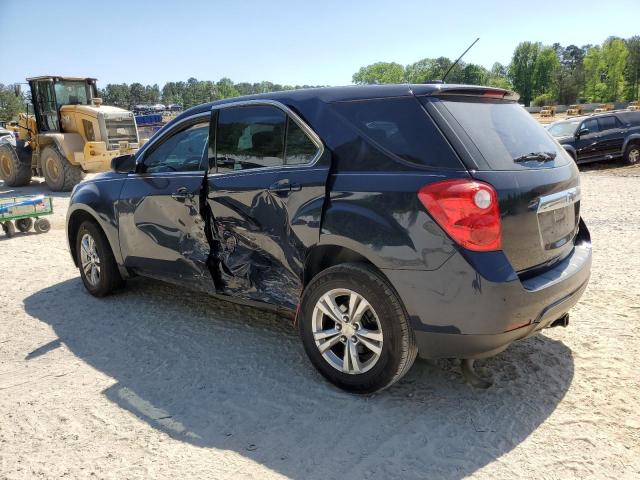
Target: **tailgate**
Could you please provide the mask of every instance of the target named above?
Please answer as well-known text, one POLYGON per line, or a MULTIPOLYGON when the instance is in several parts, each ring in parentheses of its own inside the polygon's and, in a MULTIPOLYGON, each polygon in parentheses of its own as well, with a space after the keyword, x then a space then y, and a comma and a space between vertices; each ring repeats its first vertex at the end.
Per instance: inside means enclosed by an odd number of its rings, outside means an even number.
POLYGON ((494 92, 478 94, 473 90, 462 96, 457 89, 454 96, 444 92, 436 97, 424 97, 420 100, 439 125, 460 156, 472 176, 493 186, 499 197, 503 249, 516 271, 521 272, 558 261, 570 253, 578 226, 580 210, 579 172, 574 162, 552 136, 523 108, 515 102, 493 97, 494 92))
POLYGON ((574 165, 569 164, 564 167, 529 171, 481 171, 471 172, 474 178, 492 184, 497 191, 500 205, 503 249, 515 270, 521 272, 560 260, 570 253, 573 247, 573 240, 577 232, 580 212, 580 190, 578 173, 574 165))

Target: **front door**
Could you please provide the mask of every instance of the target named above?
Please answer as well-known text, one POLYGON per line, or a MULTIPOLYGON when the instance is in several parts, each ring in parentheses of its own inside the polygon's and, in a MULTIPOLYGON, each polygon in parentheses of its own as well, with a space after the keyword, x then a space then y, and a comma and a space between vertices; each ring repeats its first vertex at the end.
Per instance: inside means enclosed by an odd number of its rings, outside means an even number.
POLYGON ((325 199, 325 186, 329 172, 330 156, 325 154, 321 141, 300 118, 284 106, 251 102, 242 106, 222 106, 213 114, 218 123, 210 142, 216 161, 208 177, 208 202, 212 217, 212 255, 218 292, 244 299, 264 302, 291 309, 296 308, 302 288, 302 276, 307 249, 319 240, 321 215, 325 199))
POLYGON ((60 131, 57 105, 54 86, 54 81, 50 80, 32 80, 30 83, 32 96, 32 100, 35 110, 36 120, 39 132, 56 132, 60 131))
POLYGON ((601 151, 599 126, 596 118, 584 120, 578 129, 578 132, 587 130, 587 132, 582 134, 577 138, 575 143, 578 162, 583 161, 594 160, 603 156, 601 151))
POLYGON ((120 243, 125 265, 143 274, 193 287, 214 289, 206 264, 210 248, 205 235, 204 221, 201 212, 201 196, 205 172, 205 152, 209 130, 209 115, 185 120, 164 134, 145 150, 138 164, 138 172, 130 175, 125 181, 118 206, 120 243))

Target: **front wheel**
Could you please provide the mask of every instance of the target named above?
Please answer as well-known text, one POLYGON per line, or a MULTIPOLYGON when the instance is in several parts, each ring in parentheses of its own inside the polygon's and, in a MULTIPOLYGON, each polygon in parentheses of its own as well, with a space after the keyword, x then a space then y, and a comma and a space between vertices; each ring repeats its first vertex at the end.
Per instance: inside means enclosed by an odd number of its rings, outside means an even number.
POLYGON ((41 157, 41 164, 44 177, 48 187, 53 191, 69 191, 84 178, 84 174, 79 166, 71 165, 56 146, 52 145, 48 145, 42 150, 41 157))
POLYGON ((91 294, 97 297, 105 296, 123 284, 123 280, 118 270, 116 262, 107 239, 98 225, 91 221, 86 221, 81 224, 76 236, 76 251, 77 263, 84 286, 91 294))
POLYGON ((377 272, 366 264, 352 264, 338 265, 325 270, 313 278, 303 294, 299 318, 299 330, 306 353, 313 364, 324 377, 339 387, 350 392, 363 394, 375 392, 388 387, 401 378, 413 364, 417 353, 415 338, 400 300, 391 285, 377 272))

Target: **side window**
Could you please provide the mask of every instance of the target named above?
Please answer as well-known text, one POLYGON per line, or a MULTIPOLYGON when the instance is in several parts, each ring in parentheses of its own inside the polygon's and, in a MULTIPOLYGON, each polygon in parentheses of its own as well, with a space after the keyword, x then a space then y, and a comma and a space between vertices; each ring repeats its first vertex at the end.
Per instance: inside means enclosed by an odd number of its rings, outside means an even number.
POLYGON ((223 108, 219 111, 216 140, 216 160, 218 172, 225 172, 263 167, 280 166, 284 164, 284 141, 286 114, 276 107, 259 105, 223 108))
POLYGON ((197 171, 201 169, 201 163, 208 137, 209 131, 209 122, 205 121, 190 126, 173 134, 147 155, 144 160, 145 172, 149 173, 168 172, 191 171, 197 171))
POLYGON ((332 107, 360 132, 362 136, 380 148, 398 157, 407 162, 432 168, 461 168, 459 161, 443 136, 415 98, 394 98, 378 100, 335 102, 332 107))
POLYGON ((298 124, 289 117, 287 118, 287 129, 285 161, 285 165, 293 165, 306 164, 311 162, 319 150, 315 143, 311 140, 298 124))
POLYGON ((588 129, 590 133, 599 132, 598 123, 596 119, 590 119, 585 121, 581 125, 580 129, 588 129))
POLYGON ((615 117, 609 116, 607 117, 602 117, 598 118, 598 122, 600 130, 601 131, 619 128, 620 126, 615 117))

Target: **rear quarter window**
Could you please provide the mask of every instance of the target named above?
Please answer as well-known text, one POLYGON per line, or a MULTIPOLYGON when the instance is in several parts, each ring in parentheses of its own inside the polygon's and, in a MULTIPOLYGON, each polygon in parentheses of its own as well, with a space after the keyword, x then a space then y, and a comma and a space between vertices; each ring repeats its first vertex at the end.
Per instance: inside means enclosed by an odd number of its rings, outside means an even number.
POLYGON ((464 167, 447 141, 418 101, 413 97, 340 102, 333 103, 333 108, 367 140, 392 158, 417 166, 435 169, 463 169, 464 167))
POLYGON ((472 159, 475 164, 467 167, 482 170, 516 170, 558 167, 567 164, 571 159, 566 152, 550 134, 521 106, 513 102, 476 97, 449 96, 440 98, 424 97, 420 100, 430 108, 434 108, 465 145, 470 152, 475 152, 472 159), (554 159, 545 161, 521 161, 521 157, 540 152, 554 154, 554 159))

